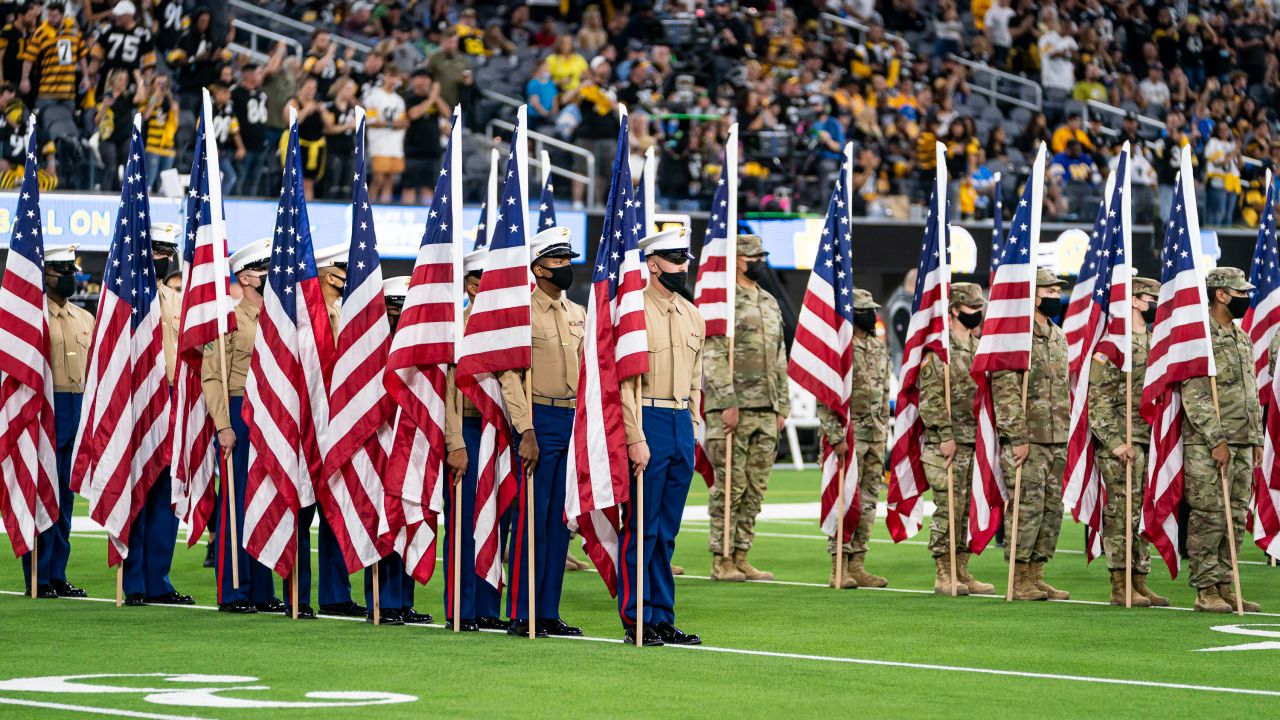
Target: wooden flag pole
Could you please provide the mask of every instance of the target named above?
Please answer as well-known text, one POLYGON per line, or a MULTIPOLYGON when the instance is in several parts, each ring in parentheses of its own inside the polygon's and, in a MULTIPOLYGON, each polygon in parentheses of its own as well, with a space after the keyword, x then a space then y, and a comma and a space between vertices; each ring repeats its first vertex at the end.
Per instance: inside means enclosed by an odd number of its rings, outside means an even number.
POLYGON ((373 624, 376 626, 380 625, 380 592, 379 583, 380 579, 379 568, 380 561, 376 561, 372 567, 372 590, 373 606, 372 610, 373 616, 373 624))
MULTIPOLYGON (((948 543, 951 591, 952 598, 958 596, 957 544, 955 537, 956 528, 955 521, 954 473, 954 455, 948 459, 947 468, 948 537, 948 543)), ((944 365, 944 400, 949 423, 952 417, 950 366, 949 360, 944 365)))
POLYGON ((293 620, 297 620, 299 611, 298 604, 299 597, 298 576, 298 564, 300 560, 298 557, 298 536, 300 531, 298 525, 295 523, 295 531, 293 539, 293 543, 295 555, 295 563, 290 575, 291 609, 291 616, 293 620))
POLYGON ((460 584, 461 574, 461 528, 462 520, 460 479, 454 474, 450 477, 453 494, 453 529, 452 533, 453 573, 453 629, 454 633, 460 633, 460 613, 461 590, 460 584))
MULTIPOLYGON (((1018 464, 1015 471, 1015 484, 1011 507, 1012 516, 1011 523, 1011 531, 1006 539, 1010 554, 1006 599, 1009 603, 1013 601, 1013 592, 1016 563, 1019 508, 1021 497, 1021 487, 1022 469, 1026 459, 1025 457, 1023 463, 1018 464)), ((1026 413, 1030 370, 1024 371, 1021 392, 1021 401, 1024 418, 1026 413)), ((1029 439, 1028 441, 1028 458, 1029 456, 1029 439)))
MULTIPOLYGON (((731 541, 731 505, 732 483, 732 459, 734 439, 734 431, 726 428, 725 435, 724 481, 722 556, 727 559, 732 556, 731 541)), ((730 334, 727 338, 728 368, 728 379, 732 382, 734 370, 734 336, 730 334)), ((738 408, 738 422, 741 422, 741 409, 738 408)))
MULTIPOLYGON (((39 540, 40 532, 33 532, 34 539, 30 555, 30 563, 31 567, 30 578, 30 597, 37 600, 38 594, 38 580, 39 576, 38 572, 39 540)), ((33 523, 33 531, 36 529, 33 523)))
POLYGON ((1132 369, 1126 372, 1126 443, 1130 452, 1130 456, 1126 461, 1126 477, 1125 550, 1125 608, 1132 608, 1133 594, 1133 534, 1132 530, 1133 510, 1133 434, 1132 409, 1133 397, 1132 369))
MULTIPOLYGON (((526 486, 526 516, 525 521, 527 533, 527 575, 528 579, 526 596, 528 637, 532 640, 536 638, 536 596, 537 592, 535 559, 534 484, 533 467, 525 467, 524 471, 526 486)), ((526 371, 524 381, 526 405, 532 423, 532 368, 526 371)))
POLYGON ((116 606, 120 608, 123 604, 123 558, 116 568, 116 606))
MULTIPOLYGON (((230 499, 228 503, 228 521, 230 533, 230 544, 233 588, 239 589, 240 583, 238 557, 238 530, 236 520, 235 489, 232 453, 225 453, 226 476, 223 480, 224 492, 228 493, 230 499)), ((220 362, 220 371, 224 406, 229 408, 230 404, 228 381, 228 360, 225 343, 225 336, 220 334, 217 339, 220 362)))
MULTIPOLYGON (((643 469, 636 473, 636 496, 633 500, 636 507, 636 532, 637 536, 636 551, 636 590, 635 643, 637 647, 643 647, 644 625, 643 615, 644 609, 645 576, 644 495, 644 473, 643 469)), ((637 379, 635 394, 637 411, 641 412, 642 389, 641 391, 642 380, 637 379)), ((626 564, 625 554, 622 558, 622 563, 626 564)))
MULTIPOLYGON (((1244 612, 1236 544, 1234 522, 1232 514, 1229 479, 1226 464, 1220 468, 1220 478, 1222 487, 1226 518, 1226 525, 1232 570, 1232 577, 1235 595, 1235 604, 1236 614, 1242 616, 1244 612)), ((1210 376, 1211 393, 1217 419, 1221 422, 1221 414, 1217 387, 1216 382, 1216 377, 1210 376)))

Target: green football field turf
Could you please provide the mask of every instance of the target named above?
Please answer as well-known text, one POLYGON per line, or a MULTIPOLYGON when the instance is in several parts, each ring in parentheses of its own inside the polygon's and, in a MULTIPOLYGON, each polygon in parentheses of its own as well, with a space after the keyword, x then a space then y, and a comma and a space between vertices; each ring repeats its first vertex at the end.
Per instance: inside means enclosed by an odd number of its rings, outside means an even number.
MULTIPOLYGON (((276 615, 235 617, 214 612, 213 571, 202 568, 203 546, 177 551, 171 578, 181 591, 196 595, 196 608, 113 606, 114 572, 105 568, 106 540, 100 533, 75 534, 69 577, 92 594, 92 601, 21 598, 21 572, 16 560, 6 561, 0 583, 0 718, 187 717, 234 720, 243 718, 600 717, 948 717, 1274 717, 1280 714, 1280 569, 1267 567, 1250 540, 1245 545, 1241 574, 1246 596, 1263 604, 1264 614, 1241 617, 1191 613, 1192 591, 1156 561, 1151 584, 1179 609, 1126 609, 1106 606, 1108 587, 1104 563, 1085 566, 1082 530, 1068 519, 1048 580, 1074 593, 1072 601, 1009 604, 998 598, 951 598, 932 595, 933 566, 924 545, 928 529, 902 545, 893 545, 878 521, 867 567, 891 580, 888 590, 836 591, 825 587, 829 565, 821 532, 812 520, 762 521, 751 561, 778 574, 776 583, 723 584, 710 581, 705 522, 686 522, 676 552, 688 575, 677 580, 678 625, 705 638, 702 648, 623 648, 614 604, 595 573, 567 573, 562 609, 564 619, 582 626, 588 638, 531 641, 494 633, 453 634, 438 627, 374 627, 358 621, 330 619, 296 623, 276 615), (77 680, 85 685, 40 692, 14 679, 108 673, 156 676, 77 680), (369 701, 368 693, 391 693, 385 705, 330 705, 369 701), (1201 651, 1242 644, 1254 649, 1201 651)), ((817 472, 778 471, 770 491, 771 504, 815 501, 817 472)), ((1005 567, 996 547, 973 563, 974 573, 1004 589, 1005 567)), ((441 615, 441 571, 430 585, 417 591, 417 609, 441 615)), ((705 503, 705 490, 697 483, 688 502, 705 503)))

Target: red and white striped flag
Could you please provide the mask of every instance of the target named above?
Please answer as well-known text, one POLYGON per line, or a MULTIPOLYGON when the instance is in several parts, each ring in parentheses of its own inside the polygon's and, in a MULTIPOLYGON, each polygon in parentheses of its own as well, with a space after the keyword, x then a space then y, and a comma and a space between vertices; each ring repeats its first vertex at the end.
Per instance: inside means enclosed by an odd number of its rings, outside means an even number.
POLYGON ((1161 286, 1142 395, 1142 416, 1153 426, 1143 507, 1142 533, 1156 548, 1169 568, 1171 577, 1177 578, 1180 560, 1178 541, 1178 510, 1184 487, 1184 440, 1182 435, 1183 415, 1181 384, 1191 378, 1217 375, 1208 324, 1209 320, 1199 244, 1200 232, 1189 146, 1182 146, 1181 168, 1175 188, 1171 217, 1166 226, 1162 255, 1161 286))
POLYGON ((50 362, 50 343, 46 309, 43 237, 40 215, 35 119, 32 115, 22 184, 13 218, 13 229, 0 290, 0 514, 16 557, 25 555, 34 548, 39 534, 53 525, 59 518, 59 493, 54 443, 53 384, 50 362))
POLYGON ((1086 526, 1086 558, 1089 563, 1102 553, 1102 511, 1107 497, 1100 470, 1095 461, 1096 441, 1090 428, 1088 411, 1090 359, 1097 354, 1125 372, 1131 369, 1131 284, 1132 280, 1128 162, 1128 145, 1126 141, 1107 185, 1108 197, 1100 205, 1092 236, 1064 322, 1064 329, 1070 325, 1079 344, 1068 334, 1069 357, 1074 346, 1079 365, 1069 370, 1070 406, 1068 449, 1063 481, 1063 502, 1075 520, 1086 526))
POLYGON ((107 257, 73 461, 72 488, 88 498, 91 518, 106 528, 109 534, 108 565, 113 566, 127 556, 130 527, 166 462, 164 449, 167 439, 169 390, 163 348, 158 289, 151 253, 150 219, 140 114, 135 117, 129 157, 124 170, 121 204, 115 233, 107 257))
POLYGON ((843 468, 832 444, 822 437, 822 476, 820 502, 820 521, 823 532, 834 537, 840 528, 840 517, 844 517, 842 542, 848 542, 857 526, 860 510, 854 430, 850 421, 850 404, 853 380, 853 290, 849 183, 851 171, 851 146, 846 146, 842 166, 833 188, 814 263, 806 290, 788 365, 788 376, 830 410, 844 429, 843 439, 849 449, 843 468))
MULTIPOLYGON (((1247 525, 1257 546, 1275 560, 1280 561, 1280 489, 1269 487, 1258 472, 1254 474, 1253 493, 1249 508, 1249 516, 1247 525)), ((1274 462, 1274 447, 1272 447, 1271 461, 1274 462)))
POLYGON ((1009 236, 1003 247, 991 288, 980 341, 970 371, 977 385, 974 408, 977 426, 969 527, 969 547, 975 554, 983 551, 1002 522, 1004 506, 1008 495, 999 461, 1000 449, 990 374, 1002 370, 1028 371, 1031 354, 1037 266, 1036 261, 1039 239, 1046 151, 1043 142, 1038 149, 1033 167, 1009 226, 1009 236))
POLYGON ((226 233, 216 141, 213 133, 205 130, 213 124, 209 93, 205 89, 202 116, 196 130, 196 149, 186 201, 186 236, 183 252, 183 288, 170 431, 171 442, 172 500, 177 516, 189 525, 188 547, 198 542, 214 510, 215 500, 214 472, 218 462, 214 441, 216 432, 204 399, 201 380, 204 348, 236 328, 234 309, 230 299, 226 233))
POLYGON ((919 396, 918 375, 926 352, 933 352, 943 364, 949 363, 949 337, 950 241, 945 146, 940 142, 935 144, 937 174, 926 221, 924 240, 921 246, 911 315, 905 340, 891 447, 890 480, 888 488, 886 524, 894 541, 900 542, 913 536, 922 528, 923 496, 928 487, 921 458, 924 441, 924 425, 919 416, 919 396))
POLYGON ((598 247, 581 354, 578 400, 570 442, 573 451, 567 461, 565 515, 571 529, 575 528, 583 535, 586 551, 613 596, 617 596, 619 557, 619 506, 630 501, 630 472, 620 390, 622 381, 649 371, 643 293, 645 285, 644 263, 638 243, 645 232, 642 210, 638 213, 627 159, 628 119, 623 106, 610 190, 606 199, 601 239, 598 247))
POLYGON ((388 465, 387 490, 393 512, 398 499, 401 514, 396 545, 412 578, 425 585, 435 570, 436 517, 443 511, 443 491, 447 366, 455 362, 462 333, 463 269, 461 123, 460 110, 455 109, 449 140, 408 291, 393 340, 384 382, 398 410, 394 439, 388 465))
POLYGON ((394 406, 385 388, 383 371, 387 360, 391 334, 383 292, 383 280, 365 172, 365 111, 357 106, 351 233, 336 349, 336 358, 328 397, 329 421, 324 438, 324 464, 316 490, 317 499, 334 533, 349 573, 373 564, 390 552, 394 531, 388 524, 382 478, 388 461, 384 445, 390 447, 394 406))
POLYGON ((524 184, 528 175, 526 106, 520 106, 517 127, 513 135, 505 183, 496 216, 496 227, 489 228, 489 242, 484 273, 461 341, 456 373, 456 385, 481 413, 482 428, 478 459, 474 533, 476 573, 496 588, 502 585, 502 567, 499 549, 498 522, 518 491, 507 413, 497 374, 509 370, 529 368, 531 359, 530 254, 527 240, 533 233, 526 225, 528 218, 527 189, 524 184))
POLYGON ((301 507, 314 503, 314 480, 320 476, 322 456, 319 444, 328 422, 327 368, 332 369, 335 349, 317 273, 304 192, 296 113, 291 110, 288 143, 272 247, 272 262, 245 389, 244 419, 250 430, 250 448, 243 541, 245 549, 260 562, 285 577, 292 572, 296 558, 295 536, 301 507))

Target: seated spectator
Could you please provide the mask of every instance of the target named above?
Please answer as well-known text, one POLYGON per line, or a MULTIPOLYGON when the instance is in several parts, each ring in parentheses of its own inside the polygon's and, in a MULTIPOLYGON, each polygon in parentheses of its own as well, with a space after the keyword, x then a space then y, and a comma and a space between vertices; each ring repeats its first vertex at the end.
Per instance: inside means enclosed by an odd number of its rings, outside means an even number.
POLYGON ((576 89, 589 68, 584 57, 573 50, 573 37, 565 35, 558 38, 555 45, 555 51, 546 58, 552 81, 557 85, 562 93, 566 93, 576 89))
POLYGON ((1061 153, 1065 151, 1069 142, 1073 140, 1080 142, 1084 150, 1092 152, 1095 146, 1084 129, 1081 116, 1077 113, 1072 113, 1065 124, 1059 127, 1054 131, 1050 145, 1050 151, 1055 154, 1061 153))
POLYGON ((558 88, 552 78, 547 60, 543 59, 526 85, 525 96, 528 103, 528 119, 531 129, 540 132, 551 132, 560 109, 558 88))
POLYGON ((1065 151, 1057 154, 1053 158, 1047 173, 1051 183, 1062 190, 1065 202, 1064 213, 1066 219, 1079 219, 1097 203, 1095 192, 1101 185, 1101 176, 1090 154, 1084 151, 1083 143, 1073 138, 1067 144, 1065 151))
POLYGON ((1077 82, 1072 92, 1072 99, 1082 102, 1093 100, 1100 102, 1107 102, 1109 98, 1109 92, 1106 86, 1100 81, 1102 70, 1098 65, 1092 63, 1085 66, 1084 78, 1077 82))

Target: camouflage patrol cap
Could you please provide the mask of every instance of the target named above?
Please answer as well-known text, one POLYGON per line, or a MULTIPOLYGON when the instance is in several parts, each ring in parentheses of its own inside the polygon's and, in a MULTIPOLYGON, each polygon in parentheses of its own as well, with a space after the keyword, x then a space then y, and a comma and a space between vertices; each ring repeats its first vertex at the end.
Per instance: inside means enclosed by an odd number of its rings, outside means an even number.
POLYGON ((1050 269, 1041 267, 1037 269, 1036 282, 1037 287, 1055 286, 1064 287, 1069 283, 1054 274, 1050 269))
POLYGON ((875 310, 881 307, 874 299, 872 295, 869 291, 862 289, 854 289, 854 310, 875 310))
POLYGON ((972 307, 983 307, 985 303, 980 286, 974 283, 964 282, 951 284, 951 306, 962 305, 972 307))
POLYGON ((1219 267, 1208 271, 1206 275, 1205 284, 1207 288, 1225 288, 1240 291, 1251 291, 1256 287, 1250 283, 1242 270, 1232 267, 1219 267))
POLYGON ((1133 295, 1149 295, 1155 297, 1159 297, 1160 287, 1160 283, 1155 279, 1139 276, 1132 279, 1133 295))
POLYGON ((767 256, 769 253, 763 249, 762 239, 756 235, 738 235, 736 243, 736 252, 738 256, 743 257, 767 256))

